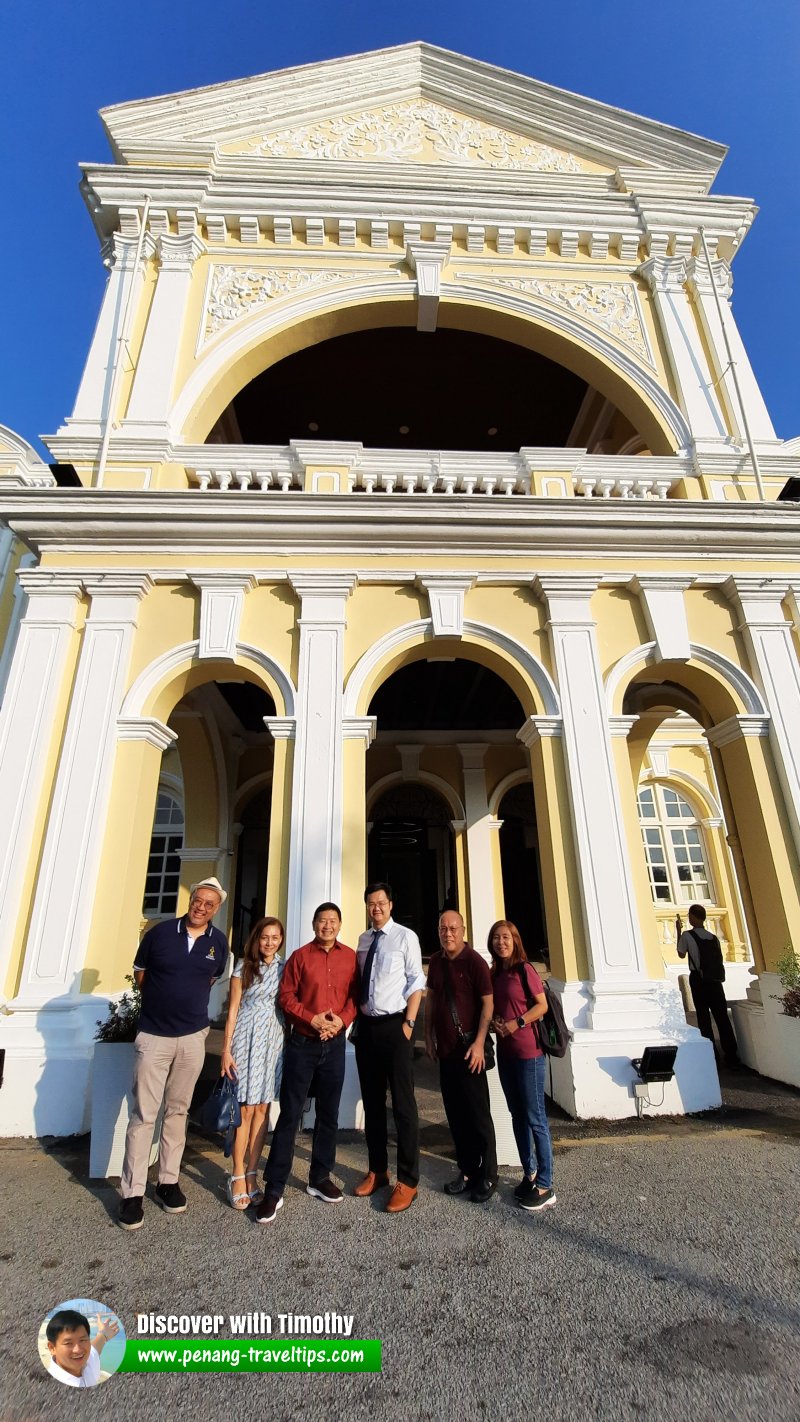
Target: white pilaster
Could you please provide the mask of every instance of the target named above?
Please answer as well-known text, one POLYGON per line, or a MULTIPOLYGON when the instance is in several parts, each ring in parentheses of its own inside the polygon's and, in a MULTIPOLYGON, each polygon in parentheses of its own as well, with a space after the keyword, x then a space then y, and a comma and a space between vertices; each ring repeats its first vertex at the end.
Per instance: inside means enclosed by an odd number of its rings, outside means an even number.
POLYGON ((491 840, 497 833, 498 823, 491 814, 488 802, 484 761, 488 746, 484 744, 458 744, 463 772, 471 920, 471 944, 488 962, 487 938, 490 927, 502 914, 496 899, 493 868, 496 846, 491 840))
POLYGON ((145 237, 142 252, 143 260, 135 271, 137 239, 115 234, 105 251, 104 260, 110 271, 95 331, 71 418, 67 423, 72 426, 80 422, 91 427, 86 432, 100 436, 102 422, 107 416, 114 367, 119 355, 118 346, 123 318, 127 307, 135 311, 144 286, 145 262, 154 252, 155 244, 149 235, 145 237))
POLYGON ((138 606, 152 582, 147 574, 120 572, 83 580, 91 599, 56 779, 35 895, 19 994, 11 1005, 15 1011, 42 1008, 54 997, 76 993, 85 951, 105 823, 117 735, 117 718, 124 694, 138 606))
MULTIPOLYGON (((0 706, 2 704, 16 647, 20 626, 27 603, 25 588, 19 578, 22 573, 35 567, 36 559, 34 553, 25 553, 20 560, 17 570, 17 578, 14 590, 13 603, 3 646, 0 652, 0 706)), ((5 573, 0 573, 0 591, 4 585, 5 573)), ((13 537, 7 529, 12 546, 13 537)))
POLYGON ((186 302, 191 288, 193 268, 197 259, 207 248, 194 234, 184 236, 164 235, 157 239, 159 270, 156 288, 139 357, 125 424, 126 435, 133 432, 152 433, 153 424, 162 429, 172 403, 176 368, 185 319, 186 302))
POLYGON ((752 674, 762 694, 770 718, 769 731, 772 748, 797 852, 800 857, 800 664, 793 638, 792 623, 787 620, 782 604, 788 593, 787 583, 753 576, 732 576, 723 588, 741 618, 740 629, 744 637, 751 663, 752 674))
POLYGON ((55 728, 55 710, 62 688, 69 645, 77 623, 81 585, 72 573, 46 572, 37 568, 19 574, 19 582, 29 601, 21 626, 0 715, 0 783, 3 789, 3 812, 0 816, 0 931, 0 993, 4 992, 11 951, 20 907, 23 882, 33 846, 33 829, 42 791, 47 758, 55 728))
POLYGON ((686 279, 686 264, 683 258, 652 257, 638 268, 638 273, 648 284, 653 296, 653 303, 676 384, 680 403, 687 417, 695 441, 729 439, 729 434, 713 384, 714 376, 710 373, 697 326, 684 287, 686 279))
POLYGON ((301 602, 298 689, 293 777, 287 923, 287 941, 289 952, 309 938, 314 908, 323 900, 341 901, 343 690, 343 650, 346 602, 357 582, 353 575, 304 572, 290 575, 291 584, 301 602))
MULTIPOLYGON (((687 288, 695 305, 708 348, 714 352, 716 366, 725 390, 728 403, 737 428, 741 422, 738 400, 728 362, 723 326, 727 335, 753 440, 776 440, 776 434, 735 320, 731 306, 732 274, 728 263, 720 261, 712 262, 714 277, 722 302, 722 322, 719 315, 708 266, 704 258, 696 257, 687 262, 687 288)), ((744 430, 740 430, 740 438, 744 440, 744 430)))

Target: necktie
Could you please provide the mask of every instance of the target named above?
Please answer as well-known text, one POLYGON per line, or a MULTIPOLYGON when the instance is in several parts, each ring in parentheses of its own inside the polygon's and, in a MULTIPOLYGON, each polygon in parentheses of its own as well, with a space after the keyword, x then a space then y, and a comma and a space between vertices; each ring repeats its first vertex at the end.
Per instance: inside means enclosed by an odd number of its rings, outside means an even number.
POLYGON ((382 930, 378 929, 374 933, 366 958, 361 983, 360 1002, 362 1006, 367 1002, 369 995, 370 982, 373 963, 379 939, 382 937, 382 930))

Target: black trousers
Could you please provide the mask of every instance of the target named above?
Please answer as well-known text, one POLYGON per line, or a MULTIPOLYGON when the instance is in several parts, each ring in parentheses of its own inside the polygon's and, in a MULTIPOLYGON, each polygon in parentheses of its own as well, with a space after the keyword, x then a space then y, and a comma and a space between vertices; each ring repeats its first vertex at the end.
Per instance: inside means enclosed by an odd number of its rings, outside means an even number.
POLYGON ((312 1092, 315 1099, 315 1122, 313 1131, 309 1183, 316 1186, 329 1177, 335 1166, 339 1106, 345 1071, 345 1037, 343 1031, 325 1043, 317 1037, 311 1039, 293 1031, 286 1045, 280 1094, 280 1111, 264 1175, 267 1193, 282 1195, 292 1166, 296 1136, 306 1099, 312 1092))
POLYGON ((495 1133, 490 1107, 488 1082, 486 1072, 470 1073, 460 1048, 456 1053, 440 1061, 440 1084, 446 1115, 455 1146, 456 1158, 460 1171, 471 1180, 485 1179, 493 1183, 497 1182, 498 1172, 495 1133))
POLYGON ((388 1152, 386 1106, 387 1086, 391 1094, 392 1110, 397 1132, 397 1179, 404 1184, 415 1188, 419 1180, 419 1133, 418 1112, 414 1092, 413 1041, 408 1041, 402 1029, 403 1016, 369 1017, 360 1013, 355 1049, 365 1115, 365 1131, 368 1153, 369 1170, 379 1174, 388 1170, 388 1152))
POLYGON ((720 1046, 726 1061, 734 1062, 738 1060, 738 1049, 736 1039, 729 1019, 723 984, 706 980, 696 970, 690 969, 690 986, 696 1011, 698 1028, 703 1036, 713 1042, 713 1035, 711 1021, 712 1015, 716 1024, 720 1046))

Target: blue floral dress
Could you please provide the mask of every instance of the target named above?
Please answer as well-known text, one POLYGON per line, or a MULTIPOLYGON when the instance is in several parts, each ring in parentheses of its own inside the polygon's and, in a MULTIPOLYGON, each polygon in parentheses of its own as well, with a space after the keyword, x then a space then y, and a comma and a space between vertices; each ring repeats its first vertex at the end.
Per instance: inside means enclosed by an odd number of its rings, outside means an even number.
MULTIPOLYGON (((284 1017, 277 1005, 277 992, 285 962, 276 956, 270 965, 262 962, 259 975, 242 996, 230 1048, 237 1068, 239 1102, 251 1105, 276 1101, 279 1097, 282 1073, 284 1048, 284 1017)), ((241 978, 243 964, 241 960, 234 969, 233 976, 241 978)))

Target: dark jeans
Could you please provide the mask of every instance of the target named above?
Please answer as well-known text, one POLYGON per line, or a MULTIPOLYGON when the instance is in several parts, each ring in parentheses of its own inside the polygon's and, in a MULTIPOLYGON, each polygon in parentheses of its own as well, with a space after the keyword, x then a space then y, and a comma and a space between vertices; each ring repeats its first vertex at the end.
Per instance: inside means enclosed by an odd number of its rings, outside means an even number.
POLYGON ((726 1061, 730 1063, 738 1061, 738 1048, 734 1032, 729 1019, 723 984, 706 980, 696 970, 692 969, 689 976, 692 995, 696 1011, 698 1028, 703 1036, 713 1042, 711 1021, 712 1015, 716 1024, 720 1046, 726 1061))
POLYGON ((448 1122, 455 1146, 456 1158, 460 1171, 471 1180, 485 1179, 493 1183, 497 1181, 498 1172, 495 1134, 489 1101, 489 1092, 486 1072, 470 1073, 460 1047, 455 1053, 439 1062, 441 1092, 448 1122))
POLYGON ((370 1017, 360 1013, 355 1050, 365 1116, 365 1131, 368 1153, 369 1170, 379 1174, 388 1171, 388 1154, 386 1104, 387 1086, 391 1094, 392 1109, 397 1132, 397 1179, 408 1186, 416 1187, 419 1179, 419 1133, 418 1114, 414 1091, 413 1046, 403 1032, 403 1016, 370 1017))
POLYGON ((537 1176, 537 1186, 551 1189, 553 1156, 551 1139, 546 1115, 544 1087, 546 1072, 546 1060, 544 1056, 530 1059, 523 1059, 498 1051, 498 1069, 501 1084, 512 1119, 513 1130, 523 1169, 528 1177, 537 1176))
POLYGON ((312 1093, 315 1099, 315 1122, 313 1132, 309 1184, 316 1185, 329 1178, 335 1166, 339 1103, 345 1074, 345 1035, 341 1033, 326 1042, 293 1031, 286 1045, 280 1096, 280 1115, 273 1134, 272 1144, 264 1175, 265 1188, 269 1194, 282 1195, 292 1166, 296 1136, 306 1099, 312 1093))

